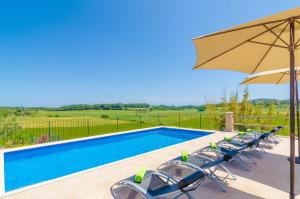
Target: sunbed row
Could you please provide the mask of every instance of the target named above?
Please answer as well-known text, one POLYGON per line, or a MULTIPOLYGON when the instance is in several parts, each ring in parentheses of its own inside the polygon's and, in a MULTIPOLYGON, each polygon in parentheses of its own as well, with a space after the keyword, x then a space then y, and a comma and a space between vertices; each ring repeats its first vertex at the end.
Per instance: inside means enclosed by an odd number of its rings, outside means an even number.
POLYGON ((255 159, 251 156, 254 154, 261 158, 265 152, 262 145, 270 146, 279 142, 279 140, 276 136, 277 132, 284 128, 281 125, 268 132, 259 133, 254 131, 240 132, 235 136, 231 137, 223 137, 225 139, 216 143, 212 142, 206 147, 189 154, 184 150, 181 155, 159 166, 156 171, 148 170, 142 168, 136 175, 120 181, 115 184, 111 187, 111 193, 115 199, 140 199, 169 198, 176 198, 185 193, 195 189, 205 181, 209 180, 216 184, 220 189, 221 191, 226 192, 227 190, 226 180, 229 179, 235 180, 236 178, 234 174, 224 165, 233 162, 238 164, 240 168, 250 172, 249 163, 256 164, 255 159), (226 175, 221 176, 216 173, 221 169, 226 175))

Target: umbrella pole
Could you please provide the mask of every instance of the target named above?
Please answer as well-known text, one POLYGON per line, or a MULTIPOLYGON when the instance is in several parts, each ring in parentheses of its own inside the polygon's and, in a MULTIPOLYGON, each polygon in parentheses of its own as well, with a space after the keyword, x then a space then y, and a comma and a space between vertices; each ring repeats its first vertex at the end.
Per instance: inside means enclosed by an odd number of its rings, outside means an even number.
POLYGON ((297 75, 297 71, 295 71, 295 84, 296 88, 295 93, 296 91, 296 109, 297 117, 296 115, 297 119, 297 127, 298 143, 298 157, 295 158, 295 162, 296 164, 300 164, 300 120, 299 105, 299 101, 298 84, 297 75))
POLYGON ((290 18, 289 22, 290 28, 290 50, 289 48, 290 54, 290 199, 295 199, 295 51, 294 53, 295 47, 294 37, 295 33, 294 24, 295 19, 294 18, 290 18))

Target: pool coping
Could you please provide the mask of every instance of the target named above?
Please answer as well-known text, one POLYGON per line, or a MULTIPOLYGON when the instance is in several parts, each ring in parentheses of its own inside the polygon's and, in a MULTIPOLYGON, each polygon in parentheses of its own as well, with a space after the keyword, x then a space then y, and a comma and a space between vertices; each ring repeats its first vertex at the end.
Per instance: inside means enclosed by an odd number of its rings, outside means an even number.
POLYGON ((5 192, 5 188, 4 165, 4 153, 16 151, 36 148, 50 146, 60 144, 68 143, 72 142, 88 140, 92 139, 105 137, 123 134, 133 133, 141 131, 156 129, 162 128, 179 129, 183 130, 200 131, 208 132, 212 134, 221 131, 213 130, 197 129, 166 126, 158 126, 154 127, 146 128, 141 129, 131 130, 101 135, 86 137, 67 140, 40 144, 21 147, 10 149, 4 149, 0 150, 0 197, 8 196, 17 193, 29 190, 45 185, 53 183, 69 178, 84 174, 90 172, 116 164, 144 155, 154 153, 161 150, 181 144, 189 142, 193 140, 197 140, 203 138, 201 137, 190 140, 182 142, 158 149, 126 158, 116 161, 95 167, 77 172, 63 176, 53 179, 38 183, 21 188, 11 191, 5 192))

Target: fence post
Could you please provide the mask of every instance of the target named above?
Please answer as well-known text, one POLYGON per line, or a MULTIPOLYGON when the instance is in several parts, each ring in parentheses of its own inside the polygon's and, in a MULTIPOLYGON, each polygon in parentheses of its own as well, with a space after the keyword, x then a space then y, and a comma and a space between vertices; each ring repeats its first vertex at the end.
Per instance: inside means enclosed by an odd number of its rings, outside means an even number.
POLYGON ((158 113, 157 117, 158 115, 158 125, 160 126, 161 125, 160 120, 160 113, 158 113))
POLYGON ((48 139, 50 143, 51 141, 51 124, 49 120, 48 125, 48 139))
POLYGON ((139 120, 140 126, 140 128, 142 128, 141 124, 142 125, 141 123, 142 117, 141 114, 139 119, 141 120, 139 120))
POLYGON ((90 131, 89 122, 89 118, 87 118, 87 129, 88 137, 90 135, 90 131))
POLYGON ((119 130, 119 117, 117 115, 117 133, 119 130))
POLYGON ((226 112, 225 115, 225 131, 229 132, 233 132, 234 130, 234 121, 233 112, 226 112))
POLYGON ((179 128, 181 125, 181 114, 179 112, 179 128))
POLYGON ((200 112, 199 117, 199 123, 200 127, 199 127, 201 130, 202 126, 202 116, 200 112))

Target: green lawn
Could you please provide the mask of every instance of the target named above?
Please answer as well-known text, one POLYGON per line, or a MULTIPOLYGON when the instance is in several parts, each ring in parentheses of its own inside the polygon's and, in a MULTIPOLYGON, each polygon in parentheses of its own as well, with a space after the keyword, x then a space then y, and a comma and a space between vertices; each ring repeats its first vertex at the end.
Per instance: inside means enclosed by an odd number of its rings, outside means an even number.
MULTIPOLYGON (((93 116, 79 116, 79 114, 85 115, 79 111, 74 112, 75 117, 71 116, 71 111, 62 111, 65 116, 53 117, 43 117, 45 116, 31 118, 27 117, 22 118, 22 123, 15 125, 2 127, 2 134, 0 134, 0 145, 7 147, 11 147, 34 144, 36 143, 69 139, 104 134, 123 131, 157 126, 161 125, 170 126, 201 129, 221 129, 223 126, 223 116, 221 115, 211 118, 206 114, 201 114, 194 111, 181 112, 181 113, 173 111, 166 111, 146 113, 136 114, 116 114, 120 111, 115 112, 109 111, 95 111, 93 116), (108 117, 102 118, 103 113, 109 116, 108 117)), ((50 114, 43 111, 41 111, 41 115, 46 114, 50 114)))
MULTIPOLYGON (((190 110, 176 111, 169 110, 167 111, 145 111, 145 112, 129 110, 93 110, 71 111, 56 111, 36 110, 33 114, 21 117, 17 117, 17 122, 12 125, 0 125, 0 146, 11 147, 34 144, 44 142, 70 139, 83 137, 117 132, 142 128, 152 127, 161 125, 166 126, 183 127, 187 128, 204 129, 221 130, 224 125, 224 114, 219 114, 214 117, 209 117, 207 113, 189 109, 190 110)), ((279 115, 283 117, 267 118, 236 118, 236 122, 244 125, 237 125, 235 129, 242 130, 248 128, 252 128, 258 130, 269 130, 273 127, 267 125, 289 125, 289 121, 283 113, 279 115), (252 124, 262 124, 267 126, 252 126, 252 124)), ((280 133, 288 136, 288 128, 280 133)))

